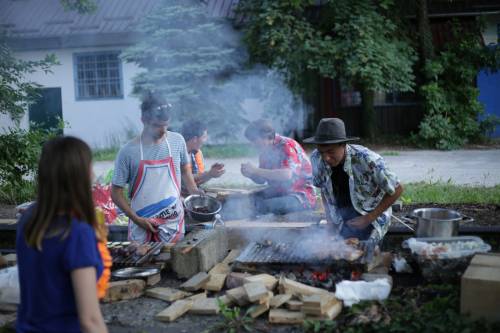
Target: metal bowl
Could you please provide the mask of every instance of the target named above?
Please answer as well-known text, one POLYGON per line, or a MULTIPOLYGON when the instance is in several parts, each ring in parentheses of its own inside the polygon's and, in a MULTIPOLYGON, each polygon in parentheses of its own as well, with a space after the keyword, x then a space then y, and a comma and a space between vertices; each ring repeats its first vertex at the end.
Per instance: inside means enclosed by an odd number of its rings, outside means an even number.
POLYGON ((190 195, 185 199, 184 203, 189 217, 193 220, 200 222, 208 222, 213 220, 216 214, 220 212, 222 208, 222 204, 217 200, 209 196, 203 195, 190 195), (204 210, 206 212, 201 212, 200 210, 204 210))
POLYGON ((139 278, 143 277, 142 278, 151 276, 160 273, 160 271, 158 268, 136 267, 129 267, 127 268, 119 269, 112 272, 112 277, 120 279, 139 278))

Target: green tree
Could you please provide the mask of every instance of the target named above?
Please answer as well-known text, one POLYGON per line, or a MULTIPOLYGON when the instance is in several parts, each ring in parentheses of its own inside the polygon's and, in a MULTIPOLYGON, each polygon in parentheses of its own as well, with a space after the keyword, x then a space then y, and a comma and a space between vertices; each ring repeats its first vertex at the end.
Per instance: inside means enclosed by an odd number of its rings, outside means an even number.
POLYGON ((337 79, 360 88, 362 94, 364 137, 373 138, 377 132, 373 104, 374 91, 412 91, 414 78, 412 68, 416 57, 414 52, 402 30, 397 26, 389 14, 393 8, 393 1, 389 0, 382 1, 366 0, 353 1, 345 0, 326 0, 317 5, 318 1, 308 0, 244 0, 240 3, 239 10, 247 19, 244 28, 246 35, 245 39, 253 62, 261 62, 284 72, 292 88, 296 91, 304 90, 302 77, 311 71, 328 78, 337 79))
POLYGON ((139 28, 145 37, 142 41, 126 50, 122 56, 126 61, 135 63, 145 70, 134 78, 134 95, 141 96, 147 91, 155 91, 166 97, 170 103, 174 104, 174 121, 196 118, 205 120, 214 130, 210 133, 220 137, 231 137, 243 121, 241 105, 229 105, 222 99, 217 100, 210 97, 219 94, 221 85, 227 82, 241 67, 246 60, 239 36, 227 19, 208 17, 207 8, 200 1, 190 0, 163 0, 157 9, 145 18, 139 28))
POLYGON ((50 72, 50 67, 58 62, 54 55, 47 55, 43 60, 33 61, 26 61, 15 58, 12 52, 4 40, 0 40, 0 113, 8 115, 15 121, 19 121, 30 103, 38 96, 37 91, 40 85, 25 80, 25 76, 36 71, 41 70, 46 73, 50 72))

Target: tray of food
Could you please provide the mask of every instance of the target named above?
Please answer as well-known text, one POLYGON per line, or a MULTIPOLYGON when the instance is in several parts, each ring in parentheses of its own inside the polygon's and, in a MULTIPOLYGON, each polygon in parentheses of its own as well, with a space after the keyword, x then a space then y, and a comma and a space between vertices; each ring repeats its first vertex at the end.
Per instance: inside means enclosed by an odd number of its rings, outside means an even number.
POLYGON ((419 266, 423 277, 429 280, 449 281, 460 277, 468 266, 473 256, 477 253, 485 253, 491 251, 491 246, 483 241, 482 239, 476 236, 460 236, 456 237, 439 237, 411 238, 403 242, 402 247, 410 250, 419 266))

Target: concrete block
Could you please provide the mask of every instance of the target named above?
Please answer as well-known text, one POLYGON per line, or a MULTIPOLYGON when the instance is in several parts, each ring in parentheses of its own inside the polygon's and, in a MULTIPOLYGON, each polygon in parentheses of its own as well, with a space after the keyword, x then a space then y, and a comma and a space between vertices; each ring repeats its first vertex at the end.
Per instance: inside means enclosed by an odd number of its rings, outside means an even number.
POLYGON ((223 260, 228 252, 228 246, 227 233, 224 227, 214 229, 204 229, 194 231, 187 235, 185 239, 178 243, 171 249, 172 259, 172 270, 181 278, 188 278, 200 272, 205 272, 209 270, 216 264, 223 260))

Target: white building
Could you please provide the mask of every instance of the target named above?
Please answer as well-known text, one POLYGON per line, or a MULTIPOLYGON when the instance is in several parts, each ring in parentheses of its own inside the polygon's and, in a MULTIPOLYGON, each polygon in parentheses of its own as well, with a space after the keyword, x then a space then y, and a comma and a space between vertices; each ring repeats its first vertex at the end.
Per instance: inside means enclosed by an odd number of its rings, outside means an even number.
MULTIPOLYGON (((59 0, 26 0, 22 1, 0 0, 0 28, 7 36, 7 42, 20 60, 39 60, 44 58, 46 54, 55 54, 60 64, 52 67, 52 73, 46 74, 40 71, 31 74, 25 79, 42 85, 40 101, 29 108, 21 122, 22 128, 27 128, 31 122, 42 123, 47 126, 54 125, 58 116, 67 124, 63 133, 80 137, 94 147, 105 147, 115 145, 141 129, 139 100, 131 95, 132 89, 132 79, 140 69, 136 65, 123 62, 120 58, 120 53, 141 37, 136 31, 137 22, 155 7, 159 0, 97 0, 97 11, 90 14, 79 14, 73 11, 65 11, 59 0)), ((14 124, 6 115, 0 115, 0 131, 14 124)))

